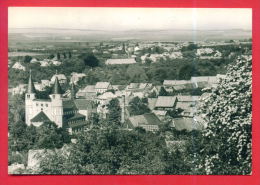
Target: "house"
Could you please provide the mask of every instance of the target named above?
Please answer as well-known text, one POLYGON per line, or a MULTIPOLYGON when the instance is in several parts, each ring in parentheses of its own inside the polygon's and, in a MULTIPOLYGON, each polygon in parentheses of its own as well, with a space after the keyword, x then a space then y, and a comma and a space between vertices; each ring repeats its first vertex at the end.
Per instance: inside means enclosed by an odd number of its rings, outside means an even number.
POLYGON ((172 92, 175 90, 179 91, 177 90, 189 89, 193 89, 193 85, 191 81, 189 80, 164 80, 163 85, 166 91, 168 92, 172 92))
POLYGON ((77 73, 73 72, 72 74, 71 72, 71 80, 70 78, 71 83, 77 84, 78 81, 83 78, 86 77, 86 74, 82 73, 77 73))
POLYGON ((129 117, 126 122, 126 126, 128 129, 132 129, 137 127, 141 127, 145 129, 147 131, 157 131, 159 130, 159 126, 161 123, 161 122, 158 118, 154 113, 146 113, 146 114, 134 116, 129 117))
POLYGON ((158 96, 158 98, 155 105, 155 109, 158 110, 174 110, 176 107, 177 101, 177 97, 175 96, 158 96))
POLYGON ((20 95, 26 92, 27 84, 20 84, 16 87, 8 89, 8 92, 12 94, 13 95, 20 94, 20 95))
POLYGON ((56 66, 60 66, 62 63, 61 62, 56 60, 52 60, 51 63, 56 66))
POLYGON ((14 69, 25 71, 26 71, 25 65, 24 67, 20 62, 16 62, 12 67, 14 69))
POLYGON ((40 66, 42 67, 46 67, 50 66, 49 61, 50 60, 45 59, 42 61, 40 61, 40 66))
POLYGON ((155 107, 157 100, 157 98, 148 98, 148 108, 151 110, 153 110, 155 107))
POLYGON ((200 123, 196 121, 192 118, 186 117, 183 117, 179 118, 174 118, 173 121, 174 128, 179 131, 185 130, 189 132, 193 130, 196 130, 201 131, 203 129, 203 125, 200 123))
POLYGON ((85 119, 88 120, 90 119, 92 114, 97 112, 97 107, 95 103, 93 101, 85 99, 75 99, 74 102, 78 110, 78 113, 85 116, 85 119))
POLYGON ((200 97, 198 96, 183 96, 179 95, 178 94, 177 99, 176 109, 181 109, 183 110, 181 114, 181 115, 186 116, 188 116, 193 117, 195 112, 197 111, 196 106, 198 102, 200 97))
POLYGON ((218 82, 218 80, 216 76, 199 76, 195 77, 191 77, 191 82, 193 83, 193 87, 196 88, 204 88, 211 87, 217 84, 218 82))
POLYGON ((84 89, 80 89, 76 94, 76 97, 80 97, 84 98, 83 97, 87 99, 93 99, 97 96, 96 95, 95 85, 87 85, 84 89))
POLYGON ((30 62, 31 63, 38 63, 38 60, 36 58, 32 58, 30 62))
POLYGON ((175 51, 177 52, 172 52, 169 56, 169 58, 174 59, 182 59, 183 57, 182 52, 179 52, 175 51))
POLYGON ((57 74, 53 75, 50 81, 51 81, 51 84, 54 84, 56 78, 57 78, 60 84, 64 84, 67 83, 67 79, 65 75, 63 74, 57 74))
POLYGON ((131 64, 135 64, 136 62, 134 58, 123 58, 121 59, 109 59, 104 63, 107 65, 118 65, 131 64))
POLYGON ((103 93, 109 90, 112 90, 113 89, 112 85, 108 82, 97 82, 95 86, 95 89, 96 93, 103 93))
POLYGON ((163 110, 153 110, 152 112, 161 120, 162 120, 166 117, 167 113, 167 111, 163 110))

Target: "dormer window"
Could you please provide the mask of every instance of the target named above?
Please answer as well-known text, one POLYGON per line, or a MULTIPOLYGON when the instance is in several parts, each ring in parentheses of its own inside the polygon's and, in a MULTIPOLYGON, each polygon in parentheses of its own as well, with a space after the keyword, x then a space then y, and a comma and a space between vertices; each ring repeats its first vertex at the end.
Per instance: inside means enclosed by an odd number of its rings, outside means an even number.
POLYGON ((53 95, 53 98, 55 98, 55 95, 53 95))
POLYGON ((30 95, 27 95, 27 98, 30 98, 30 95))

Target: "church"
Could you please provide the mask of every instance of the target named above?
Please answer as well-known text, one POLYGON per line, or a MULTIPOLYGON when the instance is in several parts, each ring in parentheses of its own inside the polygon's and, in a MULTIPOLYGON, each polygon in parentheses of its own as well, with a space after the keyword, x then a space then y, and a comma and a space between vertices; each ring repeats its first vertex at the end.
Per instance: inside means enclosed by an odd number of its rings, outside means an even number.
POLYGON ((67 128, 71 133, 79 131, 83 129, 86 125, 88 119, 90 119, 92 113, 96 111, 96 107, 95 107, 94 103, 89 100, 85 99, 76 99, 75 96, 74 84, 72 82, 70 93, 71 91, 69 99, 62 96, 62 90, 58 78, 56 77, 53 85, 51 94, 49 95, 49 99, 37 99, 37 92, 34 86, 31 74, 30 74, 27 91, 25 95, 25 121, 28 126, 32 124, 37 127, 41 125, 45 122, 54 122, 58 127, 67 128))

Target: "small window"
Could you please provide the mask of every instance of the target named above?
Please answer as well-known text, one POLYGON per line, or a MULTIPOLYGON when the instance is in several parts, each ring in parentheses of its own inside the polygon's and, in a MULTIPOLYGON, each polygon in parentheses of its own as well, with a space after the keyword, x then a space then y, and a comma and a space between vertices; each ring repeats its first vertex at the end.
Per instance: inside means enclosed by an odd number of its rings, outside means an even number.
POLYGON ((43 111, 43 108, 41 108, 41 111, 43 111))
POLYGON ((53 98, 55 98, 55 95, 53 95, 53 98))
POLYGON ((40 105, 43 106, 43 104, 40 105))
POLYGON ((27 95, 27 98, 30 98, 30 95, 27 95))
POLYGON ((46 107, 48 107, 48 104, 46 104, 46 107))
POLYGON ((38 106, 38 103, 36 103, 36 106, 38 106))

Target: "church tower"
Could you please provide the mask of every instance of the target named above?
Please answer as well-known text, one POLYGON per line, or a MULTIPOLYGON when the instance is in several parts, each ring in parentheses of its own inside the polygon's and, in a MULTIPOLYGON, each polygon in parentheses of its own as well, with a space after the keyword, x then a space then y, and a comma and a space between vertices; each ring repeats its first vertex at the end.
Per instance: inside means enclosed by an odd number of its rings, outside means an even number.
POLYGON ((50 94, 51 101, 52 113, 52 120, 56 123, 58 127, 62 127, 63 125, 63 108, 62 93, 61 87, 59 83, 57 76, 55 79, 54 85, 52 90, 52 94, 50 94))
POLYGON ((36 92, 33 81, 32 80, 31 71, 30 69, 30 74, 28 83, 27 92, 25 95, 25 121, 28 126, 32 123, 31 122, 30 119, 31 121, 33 114, 33 102, 36 98, 36 92))

